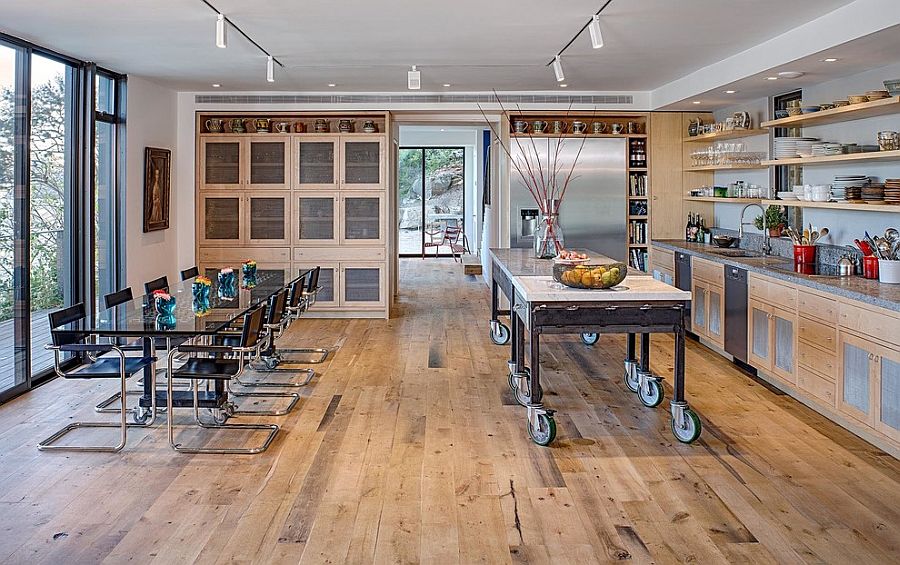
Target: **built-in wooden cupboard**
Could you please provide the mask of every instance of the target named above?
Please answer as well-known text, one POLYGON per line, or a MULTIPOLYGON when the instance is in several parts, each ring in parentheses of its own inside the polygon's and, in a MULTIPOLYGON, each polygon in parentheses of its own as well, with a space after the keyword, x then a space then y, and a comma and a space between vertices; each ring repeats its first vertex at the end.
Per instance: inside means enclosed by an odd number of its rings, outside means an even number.
POLYGON ((212 271, 225 266, 237 267, 245 259, 255 259, 262 270, 269 268, 299 270, 319 265, 321 290, 315 311, 326 316, 389 316, 389 230, 392 205, 387 154, 390 117, 388 113, 329 114, 287 113, 210 113, 197 115, 197 257, 201 268, 212 271), (269 118, 271 134, 255 130, 256 118, 269 118), (209 118, 224 120, 222 131, 208 131, 209 118), (354 132, 339 132, 340 120, 351 119, 354 132), (230 128, 234 120, 243 120, 248 131, 237 133, 230 128), (327 132, 315 132, 317 119, 327 121, 327 132), (365 121, 373 121, 377 132, 362 132, 365 121), (285 123, 280 133, 275 124, 285 123))

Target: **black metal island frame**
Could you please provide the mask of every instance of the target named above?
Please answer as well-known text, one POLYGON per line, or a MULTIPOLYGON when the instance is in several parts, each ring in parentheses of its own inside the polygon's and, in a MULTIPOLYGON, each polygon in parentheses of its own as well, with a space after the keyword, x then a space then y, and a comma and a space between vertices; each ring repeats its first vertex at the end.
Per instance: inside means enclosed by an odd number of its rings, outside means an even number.
MULTIPOLYGON (((675 341, 673 386, 674 394, 670 404, 672 432, 679 441, 691 444, 701 433, 701 421, 685 400, 685 314, 691 298, 690 292, 677 289, 640 272, 630 273, 622 284, 610 290, 583 290, 561 287, 552 278, 552 261, 534 259, 526 249, 491 249, 492 269, 492 299, 491 340, 501 345, 511 341, 508 381, 517 401, 527 409, 527 426, 531 438, 540 445, 550 445, 556 436, 554 411, 544 406, 540 377, 541 336, 545 334, 580 334, 583 342, 589 345, 596 343, 600 333, 624 333, 628 335, 624 379, 628 389, 637 393, 644 406, 655 407, 663 401, 662 378, 649 372, 650 333, 672 333, 675 341), (501 291, 511 303, 511 311, 501 310, 498 302, 501 291), (501 323, 499 315, 510 314, 511 329, 501 323), (640 360, 636 355, 636 334, 641 334, 640 360), (526 335, 530 366, 526 366, 526 335)), ((595 262, 605 262, 606 258, 587 251, 595 262)))

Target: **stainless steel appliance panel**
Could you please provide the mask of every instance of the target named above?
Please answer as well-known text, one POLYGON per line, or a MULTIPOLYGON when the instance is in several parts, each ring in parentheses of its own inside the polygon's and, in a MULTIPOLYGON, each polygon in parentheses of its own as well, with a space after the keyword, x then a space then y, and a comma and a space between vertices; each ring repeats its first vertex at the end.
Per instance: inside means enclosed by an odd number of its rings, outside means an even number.
MULTIPOLYGON (((549 156, 555 154, 557 143, 561 143, 559 154, 560 173, 557 182, 562 183, 584 140, 573 178, 564 197, 560 212, 560 222, 564 233, 566 247, 593 249, 610 257, 625 261, 627 257, 627 240, 626 199, 627 185, 626 162, 627 140, 610 138, 565 138, 560 141, 555 138, 534 138, 534 145, 526 138, 512 139, 510 150, 513 158, 521 163, 526 157, 534 164, 536 151, 546 170, 549 156)), ((510 244, 514 247, 526 247, 531 244, 531 239, 523 239, 521 209, 536 206, 532 198, 516 170, 513 166, 511 172, 510 210, 514 213, 510 226, 510 244)))

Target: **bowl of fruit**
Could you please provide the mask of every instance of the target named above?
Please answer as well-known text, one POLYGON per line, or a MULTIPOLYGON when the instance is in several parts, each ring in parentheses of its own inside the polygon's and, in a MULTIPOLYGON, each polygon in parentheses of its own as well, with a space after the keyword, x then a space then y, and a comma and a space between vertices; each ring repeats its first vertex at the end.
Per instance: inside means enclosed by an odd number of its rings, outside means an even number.
POLYGON ((554 259, 555 264, 572 265, 576 265, 585 263, 589 261, 589 257, 585 254, 567 250, 561 250, 558 255, 554 259))
POLYGON ((618 285, 625 279, 627 272, 627 266, 619 261, 600 265, 578 264, 573 265, 558 263, 554 264, 553 275, 555 280, 568 287, 582 289, 607 289, 618 285))

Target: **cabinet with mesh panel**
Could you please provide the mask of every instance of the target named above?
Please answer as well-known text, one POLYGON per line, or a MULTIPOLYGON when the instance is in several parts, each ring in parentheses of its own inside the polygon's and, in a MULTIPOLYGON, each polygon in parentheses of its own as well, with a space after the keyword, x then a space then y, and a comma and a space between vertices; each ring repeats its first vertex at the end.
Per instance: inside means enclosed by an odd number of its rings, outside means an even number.
POLYGON ((204 189, 243 189, 245 173, 244 145, 243 140, 235 136, 217 136, 215 137, 201 139, 199 171, 200 175, 200 187, 204 189))
POLYGON ((245 215, 244 196, 238 191, 230 192, 226 191, 202 192, 198 203, 199 229, 198 240, 201 245, 216 246, 228 246, 243 245, 245 241, 245 215))
POLYGON ((350 263, 341 263, 340 276, 341 304, 344 308, 351 309, 382 308, 386 305, 385 290, 385 271, 383 263, 371 262, 354 262, 350 263))
POLYGON ((384 208, 384 192, 368 191, 341 195, 341 202, 340 241, 346 245, 383 245, 385 240, 384 227, 385 210, 384 208))
POLYGON ((300 192, 294 191, 293 196, 294 212, 293 233, 292 237, 295 245, 316 247, 326 245, 337 245, 339 241, 339 228, 340 220, 339 211, 340 201, 338 196, 333 192, 320 191, 300 192))
POLYGON ((341 140, 341 188, 346 189, 385 189, 384 144, 384 136, 366 136, 342 135, 341 140))
POLYGON ((252 245, 287 245, 290 241, 290 191, 249 191, 245 204, 248 243, 252 245))
POLYGON ((291 136, 279 136, 264 134, 259 134, 245 140, 244 148, 246 177, 245 182, 246 189, 254 189, 285 190, 291 188, 291 136))

